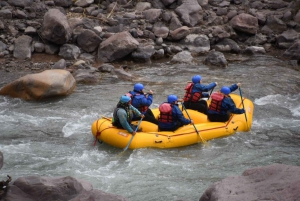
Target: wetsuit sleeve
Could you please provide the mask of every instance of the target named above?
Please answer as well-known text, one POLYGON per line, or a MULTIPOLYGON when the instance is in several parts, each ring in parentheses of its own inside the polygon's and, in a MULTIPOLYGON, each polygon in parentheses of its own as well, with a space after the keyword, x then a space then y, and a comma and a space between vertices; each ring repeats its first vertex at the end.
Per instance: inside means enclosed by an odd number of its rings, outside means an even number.
MULTIPOLYGON (((210 85, 197 84, 195 85, 195 89, 197 89, 197 91, 206 92, 207 92, 216 86, 216 83, 214 82, 212 83, 208 84, 210 85)), ((208 93, 202 93, 202 97, 206 98, 210 96, 209 95, 208 93)))
POLYGON ((153 95, 151 94, 149 94, 148 97, 144 97, 141 102, 143 106, 150 106, 152 103, 153 99, 153 95))
POLYGON ((236 108, 235 104, 231 98, 225 98, 227 99, 223 100, 225 104, 225 109, 231 112, 231 113, 238 114, 242 114, 244 113, 244 109, 240 109, 236 108))
POLYGON ((229 87, 231 92, 235 91, 237 88, 238 90, 238 88, 237 84, 234 84, 229 87))
POLYGON ((185 125, 190 124, 191 122, 191 120, 185 118, 183 114, 179 108, 179 107, 174 106, 173 109, 173 111, 176 115, 177 119, 185 125))
POLYGON ((125 129, 130 133, 134 132, 133 131, 133 130, 127 120, 127 115, 125 110, 123 109, 119 109, 117 112, 117 113, 120 123, 124 129, 125 129))

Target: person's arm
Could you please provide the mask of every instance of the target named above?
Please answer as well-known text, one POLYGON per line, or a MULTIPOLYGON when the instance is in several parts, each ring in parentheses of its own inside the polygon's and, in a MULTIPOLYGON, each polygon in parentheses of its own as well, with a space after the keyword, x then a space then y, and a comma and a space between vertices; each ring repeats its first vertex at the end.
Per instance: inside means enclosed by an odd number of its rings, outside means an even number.
POLYGON ((153 99, 153 95, 152 94, 148 94, 148 96, 143 98, 141 101, 141 104, 144 106, 150 106, 152 103, 153 99))
POLYGON ((238 83, 236 84, 234 84, 229 87, 231 91, 232 92, 236 90, 237 88, 238 90, 238 87, 242 84, 238 83))
POLYGON ((232 99, 228 97, 228 98, 225 99, 226 106, 228 111, 232 112, 230 113, 238 114, 242 114, 246 111, 243 109, 236 108, 235 104, 232 99))
POLYGON ((142 115, 140 111, 136 108, 133 106, 131 105, 129 106, 130 108, 136 116, 141 116, 142 115))
POLYGON ((173 112, 175 112, 177 119, 185 125, 190 124, 191 122, 191 120, 185 118, 183 114, 179 108, 180 107, 175 107, 177 106, 173 107, 173 112))
POLYGON ((119 109, 117 112, 117 113, 120 123, 124 129, 126 129, 129 133, 133 133, 133 130, 127 120, 127 114, 125 110, 123 109, 119 109))
POLYGON ((202 96, 204 98, 208 98, 209 96, 209 94, 207 93, 203 93, 203 92, 207 92, 216 86, 217 86, 217 83, 215 82, 211 83, 208 85, 198 84, 195 86, 195 90, 196 88, 197 90, 202 92, 202 96))

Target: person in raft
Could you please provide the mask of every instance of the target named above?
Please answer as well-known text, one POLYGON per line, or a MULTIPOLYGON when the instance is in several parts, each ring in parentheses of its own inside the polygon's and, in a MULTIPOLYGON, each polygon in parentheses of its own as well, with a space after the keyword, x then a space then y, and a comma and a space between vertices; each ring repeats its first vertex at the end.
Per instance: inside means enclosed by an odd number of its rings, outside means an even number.
POLYGON ((136 126, 131 124, 132 119, 133 117, 133 113, 141 118, 144 118, 144 115, 139 112, 139 110, 134 107, 130 104, 130 100, 131 100, 129 96, 123 95, 120 99, 115 109, 114 108, 112 124, 118 128, 122 128, 127 130, 130 133, 134 135, 136 134, 136 126))
POLYGON ((217 82, 209 83, 211 84, 207 85, 202 84, 202 78, 200 75, 196 75, 192 77, 192 82, 189 82, 185 88, 186 92, 183 99, 183 104, 187 110, 188 109, 196 110, 202 113, 207 114, 208 106, 207 101, 202 99, 203 98, 209 98, 209 94, 204 92, 207 92, 217 86, 217 82))
MULTIPOLYGON (((144 87, 144 85, 140 83, 136 83, 134 86, 134 87, 133 91, 129 91, 126 95, 130 97, 131 99, 131 104, 141 112, 145 116, 143 120, 143 121, 147 121, 156 124, 158 124, 158 120, 154 117, 154 115, 149 107, 152 103, 153 99, 153 92, 151 89, 146 95, 143 91, 144 87)), ((138 120, 139 118, 139 116, 134 115, 133 118, 133 120, 138 120)))
POLYGON ((238 84, 234 84, 229 87, 225 86, 223 86, 219 92, 216 92, 211 95, 211 102, 209 106, 207 114, 208 118, 211 122, 225 122, 229 120, 231 112, 232 113, 237 114, 241 114, 245 113, 245 110, 236 108, 236 106, 234 102, 229 95, 231 92, 236 90, 241 84, 237 83, 238 84))
POLYGON ((162 103, 159 107, 160 114, 158 120, 158 125, 159 131, 174 131, 180 127, 184 125, 191 124, 193 124, 193 120, 186 119, 178 106, 178 97, 175 95, 169 95, 167 99, 167 102, 162 103))

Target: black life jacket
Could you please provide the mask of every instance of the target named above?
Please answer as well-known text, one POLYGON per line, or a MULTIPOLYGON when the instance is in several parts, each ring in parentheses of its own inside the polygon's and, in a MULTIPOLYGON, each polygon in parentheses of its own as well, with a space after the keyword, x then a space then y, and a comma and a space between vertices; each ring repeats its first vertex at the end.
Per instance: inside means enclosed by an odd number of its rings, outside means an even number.
POLYGON ((225 97, 224 94, 217 92, 215 94, 214 92, 211 96, 211 102, 209 106, 209 110, 215 111, 217 112, 221 112, 222 108, 222 102, 225 97))
POLYGON ((116 108, 114 109, 113 116, 112 124, 117 127, 122 127, 122 126, 119 119, 117 115, 118 110, 120 109, 124 109, 126 111, 127 117, 127 122, 130 123, 131 123, 132 116, 133 114, 131 110, 130 110, 128 105, 125 105, 119 102, 116 108))
MULTIPOLYGON (((149 106, 141 105, 137 105, 139 106, 133 106, 135 107, 142 113, 144 113, 148 110, 149 106)), ((129 92, 127 92, 129 93, 125 94, 131 98, 130 103, 131 105, 132 103, 132 102, 135 97, 135 96, 139 96, 142 95, 146 97, 146 95, 138 93, 134 94, 133 94, 129 92)))
POLYGON ((194 86, 194 83, 189 83, 185 88, 186 92, 183 99, 185 103, 186 102, 189 102, 187 101, 194 102, 198 102, 202 96, 202 92, 198 92, 192 93, 192 90, 194 86))
POLYGON ((172 122, 172 109, 173 105, 169 103, 164 103, 159 106, 159 108, 160 114, 158 120, 158 121, 163 123, 172 122))

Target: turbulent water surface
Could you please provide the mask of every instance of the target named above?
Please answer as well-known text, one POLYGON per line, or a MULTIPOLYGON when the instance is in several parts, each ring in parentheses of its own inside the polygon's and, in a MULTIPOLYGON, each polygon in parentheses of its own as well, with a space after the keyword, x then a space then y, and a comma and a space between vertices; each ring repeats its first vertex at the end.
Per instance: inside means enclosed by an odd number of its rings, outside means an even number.
POLYGON ((26 102, 22 100, 5 97, 0 97, 0 149, 4 155, 4 164, 0 175, 5 179, 7 175, 11 175, 13 179, 23 176, 33 175, 48 176, 71 176, 89 181, 95 188, 111 193, 120 195, 132 201, 149 200, 163 201, 183 199, 196 201, 210 185, 226 177, 240 175, 245 169, 277 163, 299 166, 300 122, 300 72, 285 67, 285 63, 272 57, 266 56, 256 56, 244 61, 232 63, 226 69, 210 68, 201 64, 195 65, 160 63, 143 66, 135 67, 135 72, 129 71, 136 75, 137 80, 133 81, 104 82, 99 85, 78 85, 74 93, 65 98, 39 102, 26 102), (123 155, 118 155, 122 150, 104 144, 93 146, 94 140, 90 130, 91 125, 99 116, 112 116, 112 111, 120 96, 133 88, 133 84, 138 81, 144 83, 146 91, 152 89, 155 93, 153 107, 157 107, 162 102, 166 100, 167 95, 173 93, 183 97, 185 84, 196 74, 200 74, 203 78, 203 83, 218 82, 217 90, 223 85, 229 85, 234 83, 241 82, 243 95, 251 99, 255 105, 253 125, 250 132, 240 133, 224 138, 211 140, 207 145, 199 144, 182 148, 168 149, 146 149, 128 150, 123 155))

